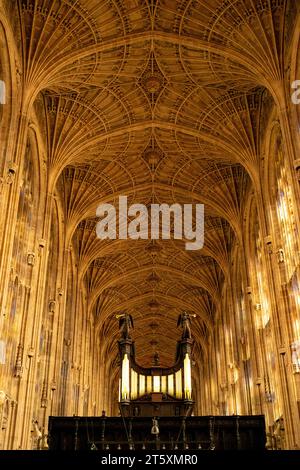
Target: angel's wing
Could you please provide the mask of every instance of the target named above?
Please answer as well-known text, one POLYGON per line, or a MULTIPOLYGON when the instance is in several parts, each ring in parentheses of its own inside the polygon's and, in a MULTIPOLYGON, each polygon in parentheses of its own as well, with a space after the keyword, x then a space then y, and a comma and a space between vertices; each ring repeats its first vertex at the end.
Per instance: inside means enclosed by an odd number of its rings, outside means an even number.
POLYGON ((181 326, 182 320, 182 315, 181 313, 178 317, 177 324, 177 328, 180 324, 181 326))

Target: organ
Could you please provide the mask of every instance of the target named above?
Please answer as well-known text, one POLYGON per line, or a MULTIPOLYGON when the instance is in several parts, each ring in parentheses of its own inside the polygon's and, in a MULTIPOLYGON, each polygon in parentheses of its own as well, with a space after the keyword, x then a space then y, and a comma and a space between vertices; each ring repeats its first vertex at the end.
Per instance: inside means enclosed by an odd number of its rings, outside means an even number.
POLYGON ((177 324, 181 323, 183 327, 183 331, 181 339, 177 343, 175 361, 172 367, 164 368, 156 365, 148 368, 143 367, 137 363, 135 356, 135 351, 134 342, 131 337, 130 333, 130 329, 133 325, 132 318, 126 314, 122 314, 120 324, 122 336, 119 341, 120 369, 119 392, 119 404, 121 412, 126 416, 187 416, 191 414, 193 407, 192 390, 191 359, 193 340, 191 336, 190 323, 190 315, 185 313, 180 316, 177 324))

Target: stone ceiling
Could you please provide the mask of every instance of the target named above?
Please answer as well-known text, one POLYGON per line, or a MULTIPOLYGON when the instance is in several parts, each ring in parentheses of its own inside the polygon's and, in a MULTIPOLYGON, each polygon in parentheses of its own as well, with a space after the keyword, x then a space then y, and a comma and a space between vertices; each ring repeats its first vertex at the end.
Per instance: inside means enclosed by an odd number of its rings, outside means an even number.
POLYGON ((287 0, 57 0, 6 0, 7 8, 14 19, 20 47, 23 51, 22 75, 25 109, 33 104, 39 116, 47 147, 50 182, 63 197, 67 233, 77 252, 79 272, 88 289, 90 310, 96 317, 101 341, 106 341, 108 350, 119 335, 115 314, 126 309, 134 318, 138 361, 144 365, 151 364, 154 352, 158 350, 162 366, 173 364, 175 343, 180 333, 176 328, 177 315, 184 309, 197 314, 192 326, 196 340, 195 352, 205 349, 228 270, 231 248, 235 239, 240 237, 246 194, 258 176, 259 140, 262 124, 262 114, 272 100, 273 91, 283 72, 282 38, 293 15, 294 2, 287 0), (119 195, 128 195, 128 202, 205 203, 205 245, 202 251, 186 251, 181 241, 99 241, 95 234, 96 208, 101 202, 114 202, 119 195))

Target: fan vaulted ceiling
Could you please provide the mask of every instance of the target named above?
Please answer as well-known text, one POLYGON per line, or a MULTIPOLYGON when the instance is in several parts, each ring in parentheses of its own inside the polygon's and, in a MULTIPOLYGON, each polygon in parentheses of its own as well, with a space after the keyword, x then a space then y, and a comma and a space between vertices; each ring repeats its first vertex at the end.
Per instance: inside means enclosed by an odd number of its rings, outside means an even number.
POLYGON ((226 278, 234 241, 239 239, 246 193, 257 178, 258 148, 262 110, 267 106, 282 75, 282 51, 283 19, 293 17, 283 12, 294 3, 284 0, 50 0, 7 1, 7 6, 16 22, 21 20, 20 41, 25 55, 22 79, 27 85, 26 105, 35 104, 36 111, 45 115, 43 131, 47 145, 50 185, 55 185, 63 201, 67 234, 76 251, 81 279, 88 287, 88 302, 101 338, 111 351, 119 334, 115 314, 125 310, 133 315, 138 361, 144 365, 151 364, 154 352, 159 351, 161 365, 172 365, 178 333, 176 329, 177 315, 184 309, 198 315, 192 326, 198 350, 205 349, 226 278), (182 241, 161 241, 131 240, 99 241, 95 233, 96 207, 102 202, 116 202, 119 195, 128 195, 129 203, 205 203, 205 245, 201 251, 186 251, 182 241))

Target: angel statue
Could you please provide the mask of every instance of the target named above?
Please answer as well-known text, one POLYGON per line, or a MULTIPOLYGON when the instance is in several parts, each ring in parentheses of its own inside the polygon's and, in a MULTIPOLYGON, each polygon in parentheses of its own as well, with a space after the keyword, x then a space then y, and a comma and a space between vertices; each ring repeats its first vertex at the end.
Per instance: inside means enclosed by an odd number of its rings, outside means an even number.
POLYGON ((190 314, 185 311, 179 315, 177 323, 177 327, 180 326, 183 328, 182 339, 187 339, 185 338, 191 339, 191 317, 196 317, 196 315, 194 314, 190 314))
POLYGON ((121 332, 121 335, 122 339, 130 339, 130 329, 132 329, 134 328, 133 323, 133 319, 131 315, 127 313, 123 313, 123 314, 116 315, 116 319, 117 317, 119 320, 119 328, 121 332))

